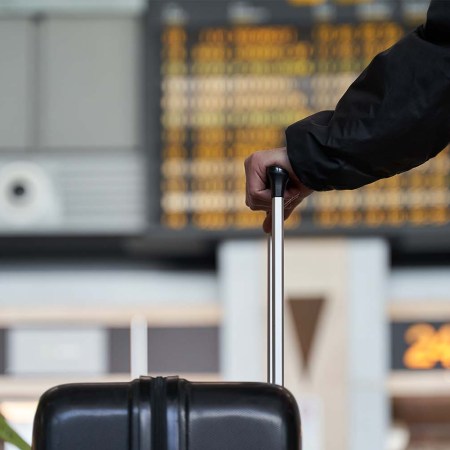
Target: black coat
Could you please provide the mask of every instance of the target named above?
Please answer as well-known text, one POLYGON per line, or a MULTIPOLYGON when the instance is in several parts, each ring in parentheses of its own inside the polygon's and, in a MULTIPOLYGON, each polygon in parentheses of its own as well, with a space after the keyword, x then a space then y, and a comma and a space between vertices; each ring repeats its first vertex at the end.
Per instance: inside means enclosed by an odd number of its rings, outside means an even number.
POLYGON ((288 155, 294 170, 302 182, 314 190, 351 189, 406 171, 423 163, 443 150, 450 141, 450 0, 432 0, 428 12, 426 24, 407 35, 391 48, 378 55, 350 87, 338 103, 335 110, 319 112, 288 127, 286 134, 288 155))

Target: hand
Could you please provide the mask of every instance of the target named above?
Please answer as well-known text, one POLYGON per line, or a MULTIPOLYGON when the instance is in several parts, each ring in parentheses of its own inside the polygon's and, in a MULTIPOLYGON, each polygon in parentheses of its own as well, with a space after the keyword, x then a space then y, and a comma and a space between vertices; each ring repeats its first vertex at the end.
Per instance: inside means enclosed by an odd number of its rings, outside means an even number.
POLYGON ((275 149, 255 152, 247 158, 245 162, 246 184, 246 205, 254 211, 259 210, 266 211, 267 215, 263 223, 263 228, 266 233, 271 233, 271 214, 270 214, 272 202, 271 191, 267 184, 266 168, 272 165, 276 165, 281 167, 288 171, 290 180, 285 193, 285 203, 284 216, 285 220, 290 216, 295 207, 299 205, 303 199, 314 192, 303 184, 294 173, 288 158, 286 148, 275 149))

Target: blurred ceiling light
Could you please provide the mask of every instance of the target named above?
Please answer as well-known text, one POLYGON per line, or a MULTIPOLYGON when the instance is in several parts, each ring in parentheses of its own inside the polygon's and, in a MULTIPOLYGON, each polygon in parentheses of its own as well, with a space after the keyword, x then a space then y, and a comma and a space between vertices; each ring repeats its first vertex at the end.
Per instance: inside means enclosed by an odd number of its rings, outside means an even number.
POLYGON ((245 2, 236 2, 231 4, 228 8, 228 16, 230 21, 235 23, 244 24, 255 24, 265 22, 270 19, 270 13, 268 9, 262 6, 255 6, 245 2))
POLYGON ((163 22, 167 25, 181 25, 185 24, 188 20, 188 15, 186 11, 179 4, 175 3, 169 3, 165 5, 161 13, 161 18, 163 22))
POLYGON ((337 14, 337 10, 335 5, 327 4, 321 4, 316 6, 313 10, 313 15, 316 20, 321 21, 331 21, 335 18, 337 14))
POLYGON ((359 4, 357 9, 359 17, 364 20, 389 20, 392 16, 394 12, 393 5, 387 2, 382 2, 378 3, 359 4))
POLYGON ((428 0, 404 0, 402 4, 402 8, 404 16, 408 20, 416 21, 420 21, 426 18, 429 2, 428 0))
POLYGON ((289 1, 287 2, 296 6, 309 6, 323 4, 325 3, 325 0, 286 0, 289 1))

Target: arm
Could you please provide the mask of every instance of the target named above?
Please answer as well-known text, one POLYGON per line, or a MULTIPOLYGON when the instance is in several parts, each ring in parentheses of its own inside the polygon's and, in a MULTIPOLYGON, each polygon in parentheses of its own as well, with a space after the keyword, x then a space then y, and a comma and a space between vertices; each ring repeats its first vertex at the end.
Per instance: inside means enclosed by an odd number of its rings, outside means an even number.
POLYGON ((337 104, 335 111, 323 111, 291 125, 286 131, 287 151, 293 171, 304 184, 315 190, 354 189, 382 178, 386 178, 420 165, 440 152, 450 142, 450 2, 446 0, 432 0, 428 13, 426 25, 409 34, 388 50, 378 55, 352 85, 337 104))
POLYGON ((427 15, 427 21, 424 27, 425 37, 427 40, 438 45, 442 45, 446 46, 450 45, 450 3, 446 0, 432 0, 427 15))
MULTIPOLYGON (((287 148, 253 153, 245 162, 247 185, 246 202, 251 209, 269 211, 270 201, 268 192, 265 188, 265 166, 278 163, 288 170, 293 181, 287 195, 286 218, 293 210, 312 190, 353 189, 375 181, 410 169, 423 163, 441 151, 450 142, 450 0, 431 0, 426 24, 405 37, 390 49, 378 55, 347 91, 337 105, 335 111, 322 111, 290 126, 286 131, 287 148)), ((270 231, 270 223, 267 218, 263 226, 266 231, 270 231)))

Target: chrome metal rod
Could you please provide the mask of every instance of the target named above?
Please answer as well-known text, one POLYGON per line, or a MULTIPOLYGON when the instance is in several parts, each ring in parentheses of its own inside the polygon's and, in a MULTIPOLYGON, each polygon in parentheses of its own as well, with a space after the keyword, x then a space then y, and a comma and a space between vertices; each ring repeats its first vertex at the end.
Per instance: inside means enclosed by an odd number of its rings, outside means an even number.
POLYGON ((267 365, 267 379, 269 383, 273 383, 272 374, 273 358, 273 328, 272 324, 273 318, 272 287, 272 235, 269 235, 267 242, 267 248, 268 252, 267 259, 267 278, 268 282, 267 301, 267 365))
POLYGON ((269 313, 270 326, 269 339, 269 382, 280 385, 284 385, 284 282, 283 277, 284 267, 284 234, 283 230, 284 212, 284 201, 283 197, 272 197, 272 231, 271 254, 271 276, 269 279, 271 294, 269 313))

